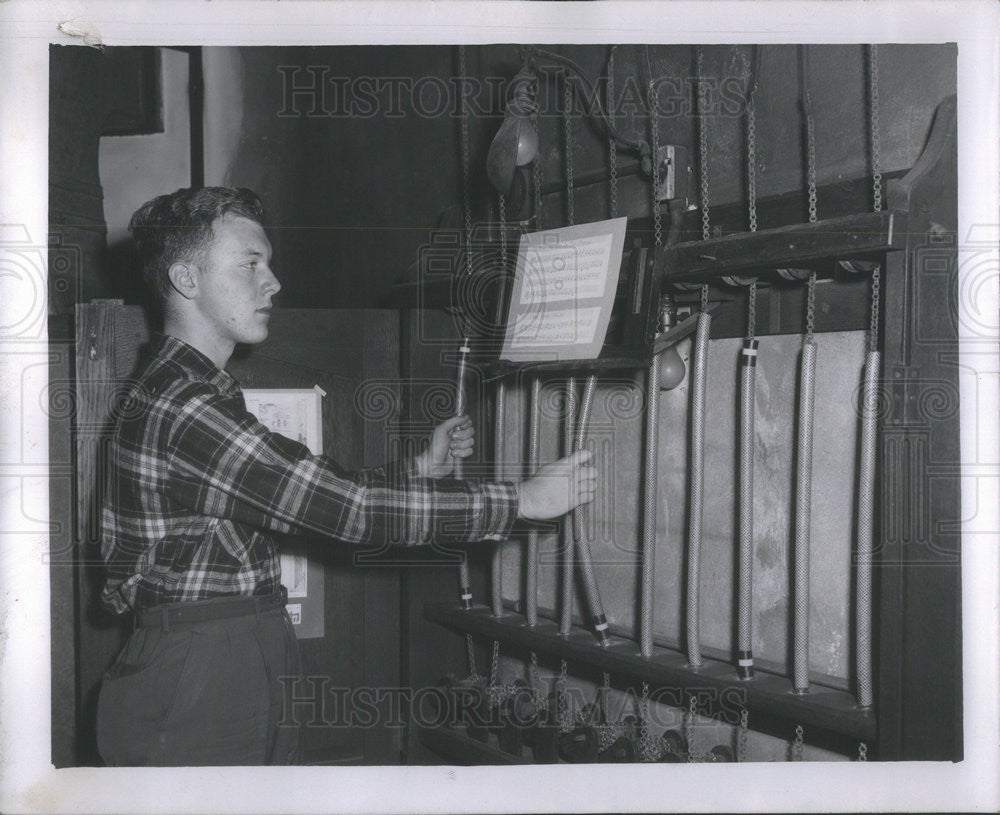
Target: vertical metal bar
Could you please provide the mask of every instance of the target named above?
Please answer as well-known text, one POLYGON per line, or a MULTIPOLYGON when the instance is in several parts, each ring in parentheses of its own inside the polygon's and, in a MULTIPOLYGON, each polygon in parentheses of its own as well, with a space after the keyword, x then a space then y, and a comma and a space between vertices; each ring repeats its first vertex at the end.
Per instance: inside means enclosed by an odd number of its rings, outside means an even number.
POLYGON ((701 529, 702 525, 704 485, 704 437, 708 343, 711 326, 711 315, 704 311, 699 314, 692 355, 691 390, 691 438, 689 500, 689 516, 686 621, 688 663, 695 667, 703 665, 700 646, 700 559, 702 539, 701 529))
POLYGON ((639 629, 640 637, 640 651, 644 657, 651 657, 653 648, 653 596, 655 573, 656 523, 658 459, 658 438, 660 383, 659 358, 654 357, 648 369, 646 403, 646 428, 644 466, 644 492, 640 611, 639 629))
MULTIPOLYGON (((504 477, 504 446, 506 385, 501 378, 497 381, 496 390, 494 465, 494 477, 496 481, 502 481, 504 477)), ((491 566, 491 596, 492 612, 494 616, 501 616, 503 612, 503 549, 504 541, 497 541, 493 546, 491 566)))
MULTIPOLYGON (((562 591, 560 611, 560 624, 559 631, 561 635, 568 635, 572 627, 573 591, 574 539, 571 519, 569 515, 564 518, 563 531, 562 591)), ((572 452, 576 406, 576 378, 571 376, 566 380, 565 391, 564 443, 564 451, 567 456, 572 452)))
POLYGON ((797 694, 807 693, 809 689, 809 587, 811 497, 816 353, 817 347, 811 337, 806 337, 802 349, 799 402, 795 513, 794 559, 793 688, 797 694))
MULTIPOLYGON (((587 607, 590 613, 590 621, 598 640, 603 647, 609 644, 608 625, 593 565, 592 553, 585 522, 585 506, 578 506, 573 512, 574 536, 578 558, 580 564, 587 607)), ((597 380, 596 375, 589 375, 586 381, 579 416, 575 450, 582 450, 586 444, 590 415, 596 390, 597 380)))
MULTIPOLYGON (((468 337, 465 337, 459 351, 459 358, 455 389, 455 415, 460 416, 464 414, 466 408, 465 391, 465 383, 467 376, 467 361, 470 350, 468 337)), ((471 580, 467 553, 462 552, 459 567, 459 596, 461 607, 466 610, 472 609, 471 580)), ((461 459, 454 459, 454 477, 460 480, 463 476, 463 465, 461 459)))
MULTIPOLYGON (((538 531, 532 527, 528 533, 526 560, 526 594, 525 603, 526 619, 529 626, 536 626, 538 617, 537 605, 538 579, 538 531)), ((539 465, 540 417, 541 378, 533 375, 531 382, 529 410, 530 414, 529 423, 528 465, 529 475, 534 474, 539 465)))
POLYGON ((857 701, 860 708, 873 706, 872 651, 872 568, 874 551, 875 499, 875 471, 876 467, 878 394, 881 354, 875 349, 867 353, 864 374, 859 477, 859 500, 857 526, 856 623, 856 663, 857 701))
POLYGON ((754 435, 754 399, 758 341, 754 339, 745 339, 741 355, 741 368, 739 474, 739 572, 737 670, 739 678, 748 680, 754 677, 754 667, 752 650, 753 634, 752 608, 753 526, 754 435))

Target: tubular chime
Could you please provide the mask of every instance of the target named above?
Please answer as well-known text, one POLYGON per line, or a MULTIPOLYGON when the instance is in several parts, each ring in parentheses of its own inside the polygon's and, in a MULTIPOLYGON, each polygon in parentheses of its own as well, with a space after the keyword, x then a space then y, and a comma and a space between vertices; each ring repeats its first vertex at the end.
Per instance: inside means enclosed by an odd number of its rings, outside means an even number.
MULTIPOLYGON (((814 271, 807 280, 806 327, 801 354, 799 390, 794 549, 793 688, 796 693, 807 693, 809 689, 809 595, 810 535, 815 376, 817 348, 814 339, 815 293, 816 275, 814 271)), ((802 46, 802 73, 804 89, 803 110, 806 126, 807 148, 807 174, 810 223, 816 223, 817 217, 815 134, 809 87, 808 51, 802 46)))
MULTIPOLYGON (((526 594, 525 611, 527 624, 533 627, 537 625, 538 617, 537 597, 538 591, 538 531, 533 527, 528 530, 526 561, 526 594)), ((538 468, 539 461, 541 379, 534 375, 531 379, 529 413, 528 471, 533 474, 538 468)))
MULTIPOLYGON (((464 226, 465 230, 465 246, 466 274, 472 276, 472 215, 469 172, 470 153, 469 122, 467 103, 463 97, 461 131, 464 226)), ((466 317, 463 333, 463 340, 459 350, 459 359, 455 387, 455 414, 460 417, 465 411, 465 382, 467 374, 468 358, 471 350, 468 320, 466 317)), ((463 552, 459 567, 459 594, 460 604, 463 609, 468 610, 472 608, 471 581, 467 556, 463 552)), ((465 46, 459 46, 460 81, 464 81, 466 70, 465 46)), ((460 459, 454 459, 454 478, 461 479, 463 475, 463 467, 460 459)), ((471 639, 469 645, 470 660, 473 654, 471 639)), ((469 669, 474 673, 474 664, 469 669)))
MULTIPOLYGON (((594 632, 602 646, 608 646, 608 623, 604 610, 593 567, 591 548, 585 524, 585 506, 577 506, 573 512, 573 522, 574 540, 576 545, 575 552, 581 567, 586 602, 594 632)), ((581 450, 585 447, 590 416, 597 384, 597 377, 591 374, 586 380, 577 426, 575 450, 581 450)))
MULTIPOLYGON (((878 392, 881 360, 878 348, 880 289, 880 269, 877 265, 872 271, 870 324, 864 371, 862 400, 857 523, 856 626, 856 677, 858 706, 866 708, 873 706, 872 653, 872 570, 874 547, 878 392)), ((869 48, 869 72, 871 115, 871 137, 874 211, 881 211, 881 179, 879 137, 878 73, 877 46, 872 44, 869 48)))
POLYGON ((748 302, 748 333, 741 352, 740 373, 739 474, 739 495, 738 553, 739 569, 737 641, 737 672, 741 679, 748 680, 754 677, 752 601, 753 585, 752 579, 753 557, 753 510, 755 389, 758 341, 754 336, 756 282, 750 284, 748 302))
MULTIPOLYGON (((504 443, 506 387, 502 378, 497 381, 496 389, 494 465, 495 471, 495 480, 500 481, 504 476, 504 443)), ((494 616, 501 616, 503 612, 503 542, 498 540, 493 549, 491 567, 491 594, 492 612, 494 616)), ((498 204, 500 239, 500 265, 502 274, 506 275, 508 258, 507 245, 505 199, 501 193, 498 197, 498 204)))
MULTIPOLYGON (((574 548, 573 527, 570 517, 564 518, 563 533, 562 590, 561 598, 559 631, 561 635, 569 636, 572 626, 572 615, 574 594, 573 575, 574 548)), ((566 456, 571 453, 574 439, 573 432, 577 398, 575 377, 571 376, 567 379, 565 386, 564 413, 564 448, 566 456)))

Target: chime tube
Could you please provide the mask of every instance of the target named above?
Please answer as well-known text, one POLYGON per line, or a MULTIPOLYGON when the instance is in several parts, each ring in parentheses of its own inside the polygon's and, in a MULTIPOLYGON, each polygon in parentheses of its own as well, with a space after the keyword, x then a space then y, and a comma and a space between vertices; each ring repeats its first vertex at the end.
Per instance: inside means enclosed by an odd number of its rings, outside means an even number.
POLYGON ((878 380, 881 364, 880 351, 870 350, 866 356, 863 389, 857 530, 856 619, 856 662, 857 702, 860 707, 871 707, 873 703, 872 655, 872 569, 874 546, 874 521, 878 394, 878 380))
MULTIPOLYGON (((574 550, 573 531, 571 519, 568 515, 564 520, 563 529, 562 592, 560 610, 559 634, 568 636, 572 627, 573 592, 573 572, 574 550)), ((577 396, 576 391, 576 378, 571 376, 567 379, 565 387, 564 446, 565 454, 569 455, 572 451, 577 396)))
POLYGON ((646 421, 644 468, 643 534, 642 543, 641 584, 639 631, 640 637, 640 652, 645 657, 651 657, 653 652, 653 601, 655 570, 657 481, 658 465, 658 438, 660 383, 659 359, 654 357, 647 374, 646 421))
MULTIPOLYGON (((496 389, 494 459, 494 477, 497 482, 504 479, 504 443, 506 386, 502 379, 497 382, 496 389)), ((491 595, 492 615, 497 616, 503 616, 503 541, 498 541, 493 546, 491 565, 491 595)))
MULTIPOLYGON (((576 551, 581 568, 586 601, 594 632, 602 646, 609 644, 608 625, 593 566, 590 542, 586 533, 585 516, 585 507, 581 505, 573 510, 573 522, 576 551)), ((579 415, 575 450, 582 450, 586 442, 590 415, 596 390, 597 380, 596 375, 589 375, 586 381, 579 415)))
MULTIPOLYGON (((469 339, 465 338, 459 350, 458 370, 456 375, 455 394, 455 416, 462 416, 465 411, 465 382, 467 375, 467 362, 470 351, 469 339)), ((459 596, 460 604, 463 609, 468 610, 472 608, 471 582, 467 555, 462 552, 459 567, 459 596)), ((460 480, 463 476, 463 468, 461 459, 455 458, 454 463, 454 477, 460 480)))
POLYGON ((740 361, 741 367, 739 465, 739 508, 738 547, 739 571, 737 646, 737 674, 742 679, 752 679, 754 674, 752 647, 753 632, 752 619, 753 515, 754 447, 754 399, 758 341, 754 339, 745 339, 740 361))
POLYGON ((709 337, 711 326, 711 315, 705 311, 699 314, 694 342, 691 379, 691 453, 690 463, 688 556, 686 610, 687 652, 689 664, 695 667, 703 665, 700 645, 700 565, 704 486, 704 447, 707 359, 709 337))
POLYGON ((801 359, 798 426, 795 512, 794 565, 793 688, 796 693, 806 693, 809 689, 809 585, 811 496, 816 354, 817 346, 810 336, 803 343, 801 359))
MULTIPOLYGON (((525 603, 526 621, 529 626, 536 626, 538 619, 537 593, 538 589, 538 531, 533 528, 528 531, 526 562, 526 594, 525 603)), ((528 470, 531 475, 539 468, 540 417, 541 379, 536 376, 531 379, 528 456, 528 470)))

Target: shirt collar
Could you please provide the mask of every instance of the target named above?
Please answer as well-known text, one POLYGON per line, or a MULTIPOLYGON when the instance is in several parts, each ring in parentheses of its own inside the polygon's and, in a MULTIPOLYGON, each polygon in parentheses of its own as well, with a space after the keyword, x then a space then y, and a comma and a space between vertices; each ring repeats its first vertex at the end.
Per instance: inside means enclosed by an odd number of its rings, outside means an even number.
POLYGON ((153 334, 150 344, 150 354, 162 360, 169 360, 181 366, 198 379, 206 382, 225 395, 239 391, 239 385, 236 379, 226 371, 219 368, 205 355, 192 346, 170 335, 157 332, 153 334))

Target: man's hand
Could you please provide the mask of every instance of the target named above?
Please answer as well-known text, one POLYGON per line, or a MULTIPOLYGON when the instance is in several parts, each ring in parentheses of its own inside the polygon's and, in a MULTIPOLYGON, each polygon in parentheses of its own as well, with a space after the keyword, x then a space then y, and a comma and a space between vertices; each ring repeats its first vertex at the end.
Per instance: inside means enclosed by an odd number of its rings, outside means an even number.
POLYGON ((597 469, 591 466, 584 466, 593 457, 590 450, 580 450, 568 456, 543 466, 530 478, 519 485, 519 517, 529 520, 546 520, 560 517, 580 505, 591 502, 596 495, 597 469))
POLYGON ((439 478, 447 476, 453 472, 455 460, 472 456, 474 444, 474 430, 470 418, 466 415, 447 420, 436 427, 431 435, 427 449, 416 457, 416 465, 419 477, 428 478, 439 478))

